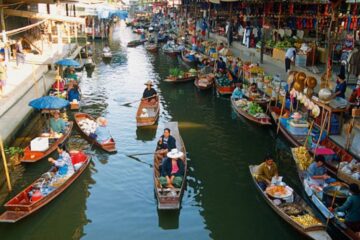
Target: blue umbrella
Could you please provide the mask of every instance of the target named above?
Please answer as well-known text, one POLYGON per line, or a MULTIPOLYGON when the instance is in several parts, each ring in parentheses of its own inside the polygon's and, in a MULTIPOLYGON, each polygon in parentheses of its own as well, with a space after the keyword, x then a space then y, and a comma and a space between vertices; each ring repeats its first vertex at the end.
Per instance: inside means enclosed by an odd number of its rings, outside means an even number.
POLYGON ((55 63, 55 64, 63 66, 72 66, 77 67, 81 65, 76 61, 72 59, 66 58, 61 60, 60 60, 55 63))
POLYGON ((29 102, 29 106, 30 106, 38 110, 47 109, 61 109, 66 107, 69 105, 69 101, 66 100, 58 97, 52 96, 43 96, 45 97, 38 98, 33 100, 29 102))

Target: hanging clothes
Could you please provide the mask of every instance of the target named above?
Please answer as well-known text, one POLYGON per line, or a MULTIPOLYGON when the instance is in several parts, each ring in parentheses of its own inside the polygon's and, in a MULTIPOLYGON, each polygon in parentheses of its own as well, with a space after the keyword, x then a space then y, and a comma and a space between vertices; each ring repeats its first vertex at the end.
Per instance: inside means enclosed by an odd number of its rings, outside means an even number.
POLYGON ((357 76, 360 74, 360 52, 358 48, 354 48, 352 52, 350 54, 348 58, 349 69, 349 73, 354 75, 357 76))

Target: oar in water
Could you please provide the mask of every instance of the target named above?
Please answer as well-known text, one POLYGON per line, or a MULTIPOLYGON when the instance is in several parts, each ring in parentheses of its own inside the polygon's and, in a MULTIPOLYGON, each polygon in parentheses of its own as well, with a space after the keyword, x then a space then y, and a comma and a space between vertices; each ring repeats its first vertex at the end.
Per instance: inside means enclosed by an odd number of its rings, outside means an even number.
POLYGON ((120 105, 122 106, 129 106, 134 103, 139 102, 143 100, 144 100, 156 97, 157 96, 149 96, 151 97, 143 98, 142 98, 138 100, 132 102, 128 102, 123 104, 120 105))
POLYGON ((146 162, 141 160, 141 159, 138 158, 133 156, 134 155, 126 155, 126 156, 139 162, 147 165, 150 166, 151 169, 153 166, 152 164, 146 162))

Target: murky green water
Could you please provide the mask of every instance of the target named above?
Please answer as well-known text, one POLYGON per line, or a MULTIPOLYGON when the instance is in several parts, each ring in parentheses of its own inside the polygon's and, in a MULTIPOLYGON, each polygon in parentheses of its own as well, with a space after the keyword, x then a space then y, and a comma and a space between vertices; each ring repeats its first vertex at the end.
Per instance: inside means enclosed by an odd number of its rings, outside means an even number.
MULTIPOLYGON (((101 63, 100 52, 104 43, 97 42, 97 67, 92 78, 82 78, 81 87, 85 106, 81 110, 95 116, 104 115, 109 121, 109 127, 117 143, 118 153, 112 156, 95 149, 89 149, 89 145, 74 131, 69 143, 73 147, 82 147, 93 156, 93 165, 69 188, 60 196, 38 212, 16 224, 0 224, 0 239, 129 239, 195 239, 302 239, 300 235, 279 218, 270 208, 256 190, 248 172, 248 165, 259 163, 265 154, 270 152, 275 154, 282 174, 288 183, 298 189, 298 181, 287 143, 276 137, 273 129, 258 127, 242 119, 237 119, 231 109, 229 100, 216 97, 211 93, 199 93, 192 84, 172 85, 161 81, 168 73, 168 69, 179 64, 177 60, 160 53, 156 54, 149 53, 141 46, 137 48, 126 48, 127 42, 137 37, 123 26, 114 29, 110 44, 115 55, 111 64, 101 63), (152 155, 139 155, 140 162, 130 158, 126 155, 152 152, 166 121, 177 121, 188 152, 188 184, 184 195, 181 212, 158 212, 153 189, 153 170, 149 165, 153 159, 152 155), (136 128, 135 116, 137 108, 137 103, 129 107, 120 106, 122 103, 134 101, 140 98, 144 87, 144 81, 153 80, 160 95, 161 103, 161 114, 158 126, 142 130, 136 128)), ((14 191, 9 194, 2 190, 2 204, 49 168, 47 160, 34 164, 14 167, 14 191)))

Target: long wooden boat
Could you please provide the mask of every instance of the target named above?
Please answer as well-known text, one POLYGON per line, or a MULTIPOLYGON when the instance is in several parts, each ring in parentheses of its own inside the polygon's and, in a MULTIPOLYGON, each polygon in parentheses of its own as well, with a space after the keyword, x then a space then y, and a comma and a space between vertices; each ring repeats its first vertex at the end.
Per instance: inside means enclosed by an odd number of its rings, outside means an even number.
POLYGON ((230 95, 231 95, 234 90, 235 90, 235 86, 234 85, 226 86, 220 86, 216 81, 215 79, 215 86, 218 94, 223 96, 230 95))
POLYGON ((189 73, 185 73, 183 77, 179 78, 181 77, 169 76, 165 79, 164 78, 164 82, 175 83, 183 83, 191 81, 193 81, 198 77, 195 75, 193 75, 189 73))
POLYGON ((143 100, 145 101, 141 101, 138 108, 136 116, 137 126, 140 127, 146 126, 150 126, 155 124, 159 117, 160 109, 160 104, 158 99, 155 105, 150 105, 147 100, 143 100), (141 117, 141 115, 143 111, 144 108, 145 110, 146 108, 148 117, 141 117))
POLYGON ((88 114, 84 113, 75 113, 74 116, 75 122, 78 129, 80 133, 83 137, 86 140, 91 144, 109 153, 114 153, 117 151, 116 148, 116 144, 113 138, 112 137, 111 142, 103 144, 104 143, 100 143, 93 138, 86 134, 81 128, 79 122, 84 119, 89 119, 93 121, 95 121, 95 119, 88 114))
POLYGON ((295 162, 300 180, 304 187, 305 192, 309 199, 312 203, 315 208, 317 208, 324 217, 329 219, 329 224, 334 228, 345 237, 340 239, 360 240, 359 235, 346 226, 343 222, 340 221, 336 215, 329 211, 328 207, 325 202, 323 202, 322 193, 319 188, 313 188, 311 181, 307 176, 306 171, 302 170, 301 164, 295 152, 295 148, 291 148, 292 155, 295 162))
POLYGON ((186 151, 184 143, 180 135, 178 127, 178 122, 169 122, 165 124, 165 128, 169 128, 171 130, 171 134, 176 140, 176 145, 178 150, 184 153, 184 155, 182 159, 184 163, 184 173, 183 180, 182 184, 180 188, 167 189, 163 189, 159 181, 159 177, 161 176, 160 168, 161 162, 162 164, 162 159, 157 157, 156 152, 154 155, 154 183, 155 193, 157 198, 158 204, 159 209, 165 209, 169 210, 174 209, 180 209, 181 201, 186 184, 187 168, 186 151))
POLYGON ((146 50, 150 52, 155 53, 158 51, 158 47, 157 44, 147 44, 145 47, 146 50))
POLYGON ((130 41, 127 45, 127 47, 136 47, 145 43, 147 41, 145 40, 132 40, 134 41, 130 41))
POLYGON ((63 143, 68 139, 71 134, 71 133, 73 126, 73 122, 71 121, 67 123, 69 124, 68 125, 64 134, 59 138, 52 141, 51 142, 48 149, 44 151, 32 151, 29 144, 24 150, 24 154, 20 161, 24 163, 33 163, 38 161, 47 157, 57 149, 58 145, 63 143))
POLYGON ((79 158, 79 155, 76 156, 76 153, 70 153, 73 163, 82 163, 81 167, 71 176, 67 179, 61 185, 56 187, 50 192, 36 201, 32 201, 32 200, 29 196, 29 192, 33 190, 35 185, 42 183, 48 174, 50 175, 51 169, 40 178, 33 182, 33 183, 7 202, 4 206, 6 211, 0 215, 0 222, 14 223, 30 215, 46 205, 58 196, 68 188, 85 170, 88 166, 90 162, 91 158, 83 153, 79 158))
POLYGON ((312 210, 300 195, 293 191, 293 195, 294 199, 291 205, 297 207, 300 213, 295 215, 291 215, 286 209, 290 203, 282 202, 278 205, 277 205, 272 197, 268 196, 266 192, 262 191, 255 178, 256 174, 256 168, 259 166, 251 165, 249 167, 252 178, 256 187, 270 207, 286 222, 290 225, 300 233, 307 237, 312 239, 323 240, 330 240, 331 238, 326 231, 326 226, 318 219, 319 223, 309 226, 305 226, 299 223, 292 218, 300 215, 308 214, 315 218, 315 214, 312 210))
POLYGON ((211 89, 214 85, 214 78, 212 78, 209 76, 207 76, 211 74, 203 75, 204 76, 197 76, 199 77, 195 79, 194 84, 198 90, 203 91, 211 89), (203 79, 203 77, 207 78, 207 82, 203 83, 199 82, 202 77, 203 79))
MULTIPOLYGON (((294 135, 289 132, 283 124, 280 124, 279 129, 280 131, 283 135, 292 145, 296 147, 301 146, 303 145, 305 140, 306 136, 302 135, 294 135)), ((277 123, 279 119, 280 113, 281 115, 281 110, 279 107, 271 106, 270 108, 270 112, 273 119, 275 123, 277 123)), ((287 110, 284 110, 283 113, 284 114, 288 112, 287 110)))
POLYGON ((269 116, 259 117, 259 118, 254 116, 250 114, 246 111, 242 109, 243 108, 237 106, 235 100, 231 98, 231 102, 234 109, 238 115, 244 117, 249 120, 260 125, 272 125, 271 120, 269 116))

